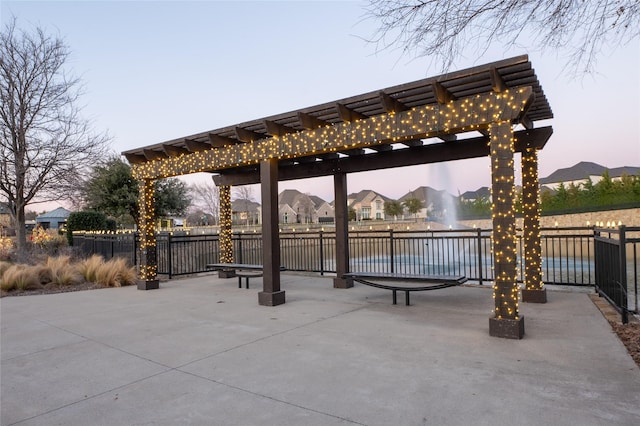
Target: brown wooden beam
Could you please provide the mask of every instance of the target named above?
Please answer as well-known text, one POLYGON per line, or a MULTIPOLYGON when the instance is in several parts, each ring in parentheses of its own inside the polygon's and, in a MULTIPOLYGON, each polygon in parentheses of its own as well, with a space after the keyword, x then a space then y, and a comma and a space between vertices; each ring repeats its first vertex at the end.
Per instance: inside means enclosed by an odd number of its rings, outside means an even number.
POLYGON ((408 147, 418 147, 423 145, 423 141, 421 139, 417 139, 415 140, 403 141, 402 144, 408 147))
POLYGON ((208 144, 189 139, 185 139, 184 142, 187 148, 190 152, 196 152, 205 151, 211 148, 212 147, 208 144))
POLYGON ((365 119, 369 117, 367 116, 347 107, 340 103, 336 103, 336 108, 341 119, 346 122, 352 122, 361 119, 365 119))
POLYGON ((285 292, 280 289, 280 250, 278 204, 278 160, 273 158, 260 162, 260 171, 262 215, 262 239, 263 287, 263 291, 258 294, 259 305, 274 306, 285 303, 285 292))
MULTIPOLYGON (((297 164, 293 166, 284 166, 281 160, 279 170, 279 180, 284 181, 332 175, 338 171, 349 173, 435 163, 489 156, 488 137, 482 136, 474 138, 459 140, 453 143, 446 142, 405 149, 395 149, 390 151, 323 161, 306 164, 297 164)), ((551 126, 534 129, 514 132, 514 144, 515 152, 522 152, 528 148, 542 149, 553 133, 551 126)), ((241 173, 226 173, 212 177, 217 185, 242 185, 260 183, 259 175, 256 171, 250 172, 246 169, 241 173)))
POLYGON ((303 128, 310 130, 314 130, 314 129, 330 125, 331 123, 320 119, 312 115, 302 112, 298 112, 298 118, 303 128))
POLYGON ((209 142, 212 147, 218 148, 226 146, 235 145, 239 143, 239 140, 211 133, 208 134, 209 142))
POLYGON ((391 151, 393 148, 391 144, 381 144, 377 145, 371 146, 369 148, 377 152, 380 152, 391 151))
POLYGON ((290 127, 268 120, 264 120, 264 124, 267 130, 267 133, 272 136, 280 136, 291 133, 295 133, 297 131, 290 127))
POLYGON ((235 131, 236 133, 237 139, 243 142, 248 142, 246 143, 257 141, 255 140, 263 139, 267 137, 267 135, 259 133, 246 129, 239 127, 235 127, 235 131))
POLYGON ((349 245, 348 230, 347 181, 346 173, 338 172, 334 174, 334 200, 335 228, 336 248, 335 252, 336 278, 334 278, 334 288, 348 288, 353 287, 353 280, 344 278, 343 275, 349 272, 349 245))
POLYGON ((146 162, 147 160, 145 156, 136 154, 124 153, 124 155, 127 160, 130 164, 138 164, 146 162))
POLYGON ((163 144, 162 147, 163 150, 167 156, 178 156, 182 154, 185 154, 190 152, 189 150, 181 147, 177 147, 172 145, 163 144))
POLYGON ((445 104, 451 101, 456 99, 454 95, 438 81, 432 83, 432 88, 434 95, 436 99, 439 104, 445 104))
POLYGON ((167 158, 167 155, 163 152, 159 151, 155 151, 148 149, 143 149, 144 156, 147 160, 151 161, 154 160, 163 159, 167 158))
POLYGON ((380 96, 383 107, 387 113, 404 111, 410 109, 406 105, 384 92, 380 92, 380 96))
POLYGON ((357 148, 353 149, 343 150, 339 151, 339 152, 345 155, 350 156, 361 156, 365 154, 365 150, 361 148, 357 148))
POLYGON ((453 142, 457 140, 457 135, 455 134, 441 134, 436 136, 438 137, 438 138, 446 142, 453 142))
POLYGON ((501 76, 498 72, 496 67, 491 67, 489 70, 490 77, 493 91, 498 93, 503 92, 508 88, 506 84, 501 76))

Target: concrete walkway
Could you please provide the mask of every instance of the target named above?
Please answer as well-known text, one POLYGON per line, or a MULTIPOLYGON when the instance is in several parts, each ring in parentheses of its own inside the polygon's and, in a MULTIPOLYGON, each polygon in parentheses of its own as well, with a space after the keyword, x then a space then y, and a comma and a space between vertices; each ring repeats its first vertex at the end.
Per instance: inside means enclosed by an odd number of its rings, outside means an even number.
POLYGON ((131 287, 28 297, 10 297, 1 299, 1 425, 14 425, 468 425, 640 425, 640 371, 586 293, 549 291, 547 305, 521 304, 527 336, 521 341, 489 337, 488 321, 493 305, 491 288, 462 287, 412 294, 412 306, 391 305, 391 292, 359 285, 349 290, 332 289, 332 279, 283 274, 282 284, 288 303, 274 308, 257 305, 260 278, 252 280, 253 289, 237 289, 237 279, 221 280, 212 275, 160 283, 162 289, 144 292, 131 287))

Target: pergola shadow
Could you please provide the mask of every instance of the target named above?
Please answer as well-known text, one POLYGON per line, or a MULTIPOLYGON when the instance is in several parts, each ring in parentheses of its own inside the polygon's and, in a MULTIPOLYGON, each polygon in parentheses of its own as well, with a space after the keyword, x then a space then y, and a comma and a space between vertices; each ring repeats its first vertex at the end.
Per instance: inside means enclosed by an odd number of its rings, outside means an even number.
POLYGON ((487 156, 491 157, 495 314, 490 319, 490 335, 521 339, 524 334, 524 319, 517 308, 520 290, 517 284, 514 197, 514 153, 520 153, 522 165, 525 269, 525 288, 521 292, 523 301, 546 303, 546 293, 542 283, 539 220, 538 150, 542 149, 552 134, 552 127, 533 128, 535 122, 554 117, 527 55, 508 59, 294 111, 204 132, 124 152, 140 185, 140 289, 158 289, 153 184, 156 179, 199 172, 211 172, 220 189, 221 263, 231 263, 233 259, 231 239, 231 185, 261 183, 263 254, 263 291, 259 293, 259 304, 273 306, 285 303, 285 293, 280 286, 280 266, 278 204, 278 181, 333 175, 334 179, 336 234, 336 288, 349 288, 354 284, 345 274, 349 273, 347 177, 350 173, 487 156))

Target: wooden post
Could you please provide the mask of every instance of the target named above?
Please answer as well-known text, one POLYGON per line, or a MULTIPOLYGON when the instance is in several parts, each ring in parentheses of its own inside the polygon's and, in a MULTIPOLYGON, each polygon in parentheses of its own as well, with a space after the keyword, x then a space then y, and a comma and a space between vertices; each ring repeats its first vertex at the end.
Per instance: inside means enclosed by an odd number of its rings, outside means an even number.
POLYGON ((278 162, 276 158, 272 158, 260 162, 262 217, 263 259, 263 291, 259 293, 259 305, 274 306, 285 303, 285 292, 280 289, 280 254, 278 208, 278 162))
POLYGON ((348 233, 348 217, 347 194, 347 181, 346 174, 338 172, 334 174, 335 218, 336 240, 336 269, 337 275, 334 279, 334 288, 349 288, 353 287, 353 280, 350 278, 343 278, 343 274, 349 273, 349 256, 348 233))
POLYGON ((138 200, 139 208, 139 215, 138 222, 140 237, 139 251, 140 255, 139 278, 137 282, 137 289, 142 290, 159 289, 159 282, 157 276, 156 226, 155 205, 155 181, 150 179, 139 180, 139 196, 138 200))
POLYGON ((524 253, 524 275, 525 287, 522 291, 522 301, 533 303, 547 303, 546 291, 542 279, 540 223, 539 189, 538 174, 538 159, 537 150, 533 148, 526 148, 522 153, 521 157, 522 179, 522 189, 524 253))
POLYGON ((514 208, 514 146, 512 125, 509 121, 505 121, 489 125, 490 139, 490 149, 492 176, 492 201, 493 235, 492 239, 494 259, 494 290, 495 310, 494 315, 490 320, 490 336, 520 339, 524 336, 524 318, 518 314, 518 290, 516 263, 517 259, 515 215, 514 208))

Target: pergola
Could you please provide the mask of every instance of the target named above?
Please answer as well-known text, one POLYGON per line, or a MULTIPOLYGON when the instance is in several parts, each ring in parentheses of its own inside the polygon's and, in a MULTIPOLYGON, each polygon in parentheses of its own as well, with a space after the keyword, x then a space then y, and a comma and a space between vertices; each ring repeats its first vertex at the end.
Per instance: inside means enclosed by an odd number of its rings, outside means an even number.
POLYGON ((139 289, 158 289, 153 185, 156 179, 201 172, 215 173, 214 180, 220 190, 220 228, 221 262, 232 262, 230 190, 232 185, 261 183, 263 254, 263 291, 259 292, 258 304, 272 306, 285 303, 285 291, 281 291, 278 212, 278 181, 332 175, 334 179, 336 234, 336 289, 353 287, 352 281, 342 276, 349 271, 347 196, 346 177, 348 173, 487 156, 491 158, 495 313, 490 319, 490 335, 520 339, 524 334, 524 319, 519 313, 518 303, 520 290, 517 280, 514 198, 514 153, 521 153, 523 190, 525 287, 521 292, 523 301, 545 303, 546 295, 541 276, 537 151, 543 148, 552 133, 551 127, 534 128, 534 122, 554 117, 527 55, 500 61, 289 112, 200 133, 124 152, 140 185, 139 207, 140 255, 139 289))

